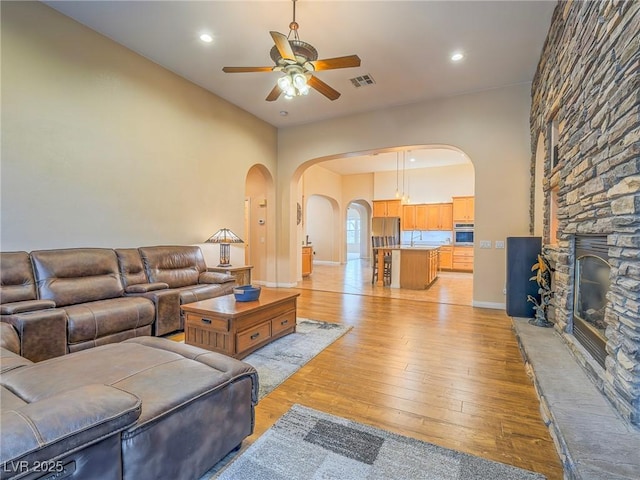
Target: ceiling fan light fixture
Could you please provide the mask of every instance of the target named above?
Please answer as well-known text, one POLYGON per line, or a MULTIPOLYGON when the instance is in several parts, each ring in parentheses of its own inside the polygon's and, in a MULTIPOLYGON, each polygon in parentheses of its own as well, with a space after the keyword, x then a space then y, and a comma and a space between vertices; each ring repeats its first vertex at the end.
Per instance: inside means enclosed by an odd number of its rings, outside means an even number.
POLYGON ((306 76, 300 73, 296 73, 292 75, 293 84, 296 88, 300 90, 304 88, 307 88, 307 80, 306 76))
POLYGON ((285 93, 293 86, 292 83, 291 77, 289 75, 285 74, 285 75, 279 78, 278 77, 277 83, 279 88, 285 93))

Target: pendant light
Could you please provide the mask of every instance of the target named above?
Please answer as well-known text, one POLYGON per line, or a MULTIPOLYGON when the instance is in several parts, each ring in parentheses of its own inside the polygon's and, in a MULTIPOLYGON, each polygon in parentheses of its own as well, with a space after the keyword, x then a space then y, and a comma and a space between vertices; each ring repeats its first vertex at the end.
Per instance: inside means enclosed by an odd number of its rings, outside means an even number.
POLYGON ((399 185, 399 152, 396 152, 396 188, 395 197, 396 199, 400 198, 399 185))
POLYGON ((402 175, 403 186, 402 195, 402 203, 405 203, 406 199, 405 191, 406 177, 406 156, 404 151, 403 150, 402 155, 403 156, 402 163, 403 168, 402 175))

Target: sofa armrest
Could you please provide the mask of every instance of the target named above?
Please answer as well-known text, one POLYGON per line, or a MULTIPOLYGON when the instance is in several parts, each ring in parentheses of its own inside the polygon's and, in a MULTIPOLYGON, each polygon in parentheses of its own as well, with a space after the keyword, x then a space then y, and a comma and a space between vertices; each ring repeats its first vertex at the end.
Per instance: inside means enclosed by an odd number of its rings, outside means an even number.
POLYGON ((64 310, 56 308, 13 315, 2 315, 2 321, 11 324, 15 329, 20 340, 20 355, 32 361, 36 362, 67 354, 67 316, 64 310))
POLYGON ((207 271, 203 272, 199 275, 198 284, 221 284, 235 281, 235 277, 231 275, 217 272, 211 272, 207 271))
POLYGON ((19 355, 20 353, 20 340, 18 335, 15 329, 11 324, 4 322, 0 322, 0 347, 4 348, 10 351, 19 355))
POLYGON ((155 282, 153 283, 144 283, 140 284, 130 285, 125 288, 125 294, 134 294, 145 293, 153 291, 168 289, 169 285, 163 282, 155 282))
POLYGON ((118 433, 135 423, 141 412, 141 400, 135 395, 107 385, 88 385, 60 393, 44 399, 12 409, 3 409, 1 417, 2 429, 0 440, 0 469, 4 472, 9 472, 13 469, 36 466, 48 461, 54 461, 69 453, 97 442, 107 437, 118 433))
POLYGON ((127 293, 126 296, 138 296, 146 298, 153 302, 155 310, 155 317, 152 330, 153 335, 158 336, 164 335, 179 330, 183 328, 182 324, 180 306, 180 291, 176 289, 162 289, 141 293, 127 293))
POLYGON ((7 303, 0 305, 0 314, 5 315, 9 315, 29 312, 55 308, 56 306, 55 302, 51 300, 28 300, 24 301, 7 303))

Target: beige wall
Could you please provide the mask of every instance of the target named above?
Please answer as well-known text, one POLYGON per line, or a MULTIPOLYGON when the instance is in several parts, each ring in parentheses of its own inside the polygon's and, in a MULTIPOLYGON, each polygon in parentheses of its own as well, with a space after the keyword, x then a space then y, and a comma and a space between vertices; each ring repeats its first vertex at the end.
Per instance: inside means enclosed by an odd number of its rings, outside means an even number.
MULTIPOLYGON (((410 195, 411 203, 430 203, 451 202, 453 196, 467 196, 474 195, 474 169, 472 163, 445 167, 437 167, 406 170, 406 193, 410 195)), ((375 181, 374 185, 375 195, 374 199, 395 199, 396 183, 396 171, 392 172, 379 172, 375 174, 375 181)), ((400 172, 400 182, 399 189, 402 194, 402 172, 400 172)))
MULTIPOLYGON (((475 165, 476 233, 478 239, 503 240, 508 236, 528 235, 530 162, 529 131, 530 84, 523 84, 504 88, 354 115, 306 125, 278 130, 278 192, 281 209, 279 221, 279 282, 286 284, 293 281, 296 275, 296 264, 286 253, 291 245, 298 241, 296 229, 290 228, 294 224, 290 199, 297 194, 298 179, 304 169, 315 162, 350 153, 364 152, 397 146, 428 145, 447 145, 459 149, 467 155, 475 165)), ((505 282, 505 250, 488 249, 475 249, 474 304, 481 306, 504 306, 505 300, 502 292, 505 282)))
MULTIPOLYGON (((2 179, 1 250, 94 246, 112 247, 178 243, 185 244, 202 242, 223 226, 243 236, 245 179, 253 163, 263 164, 274 176, 276 169, 276 129, 244 111, 37 2, 2 2, 2 179)), ((234 251, 232 261, 243 260, 242 250, 234 251)), ((217 246, 206 245, 214 250, 212 257, 217 261, 217 246)), ((272 221, 272 242, 275 246, 275 225, 272 221)))

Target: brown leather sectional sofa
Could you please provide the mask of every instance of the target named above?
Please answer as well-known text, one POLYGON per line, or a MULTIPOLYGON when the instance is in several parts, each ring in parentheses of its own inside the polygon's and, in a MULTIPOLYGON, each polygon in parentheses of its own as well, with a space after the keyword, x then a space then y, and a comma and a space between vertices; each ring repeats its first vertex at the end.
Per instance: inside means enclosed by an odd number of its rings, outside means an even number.
MULTIPOLYGON (((254 407, 257 402, 258 382, 256 371, 250 365, 230 357, 157 337, 138 337, 35 363, 17 354, 22 342, 12 325, 0 322, 0 479, 25 480, 60 478, 90 480, 181 480, 196 480, 252 433, 254 425, 254 407)), ((94 281, 100 291, 106 288, 101 273, 94 281)), ((65 274, 74 279, 75 272, 66 269, 65 274)), ((65 299, 63 287, 55 296, 65 299)), ((49 288, 57 288, 54 282, 48 282, 49 288)))
POLYGON ((0 253, 0 321, 12 324, 19 336, 21 356, 36 362, 89 348, 147 335, 158 336, 184 329, 184 324, 179 305, 231 293, 236 284, 232 276, 206 271, 206 265, 200 248, 196 246, 151 246, 134 249, 79 248, 0 253))

